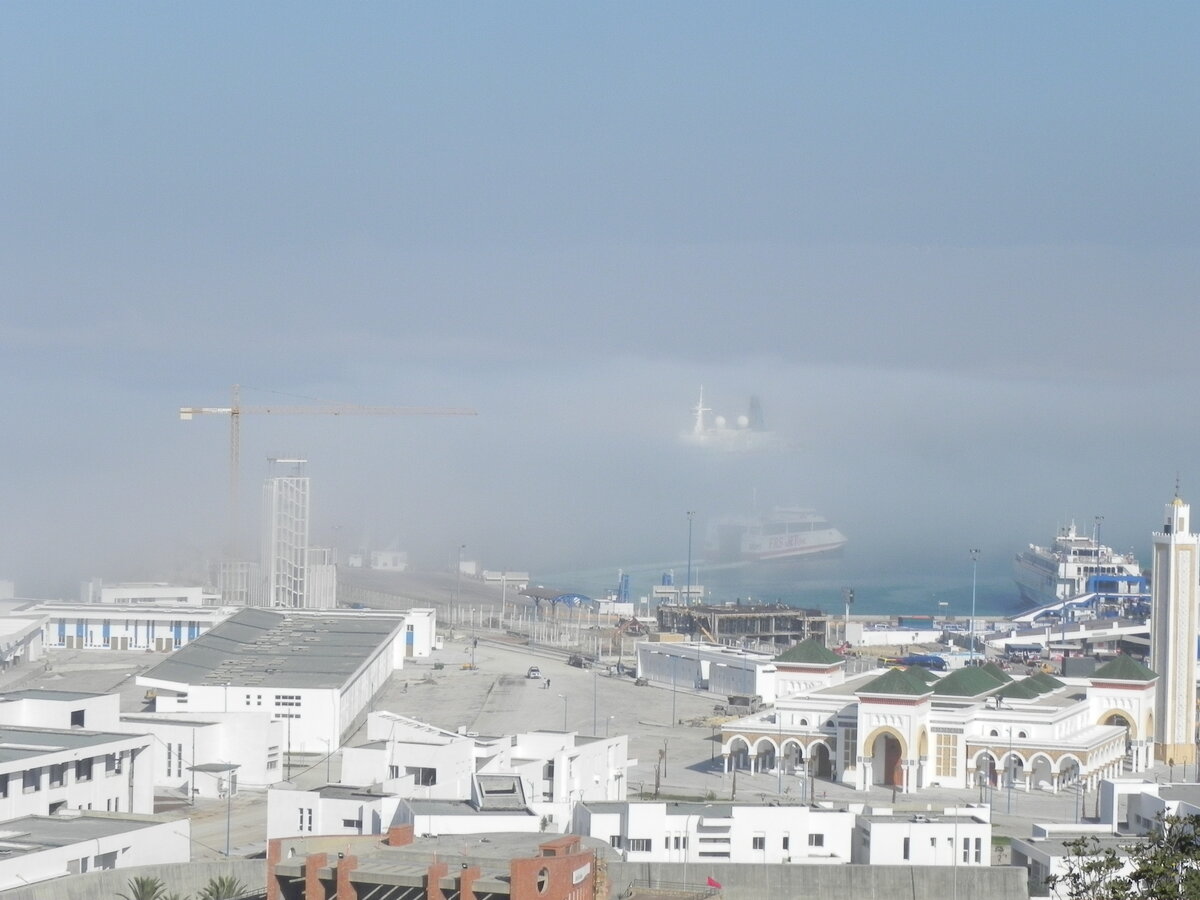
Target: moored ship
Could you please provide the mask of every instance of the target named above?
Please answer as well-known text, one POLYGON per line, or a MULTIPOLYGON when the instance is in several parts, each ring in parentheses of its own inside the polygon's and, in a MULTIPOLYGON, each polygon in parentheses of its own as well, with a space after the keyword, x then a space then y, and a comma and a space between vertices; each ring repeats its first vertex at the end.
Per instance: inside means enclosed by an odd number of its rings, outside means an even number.
POLYGON ((1023 601, 1034 606, 1041 606, 1092 593, 1115 596, 1144 594, 1148 581, 1141 571, 1139 561, 1130 553, 1120 553, 1100 543, 1097 537, 1080 534, 1073 520, 1070 525, 1061 529, 1052 546, 1046 547, 1031 544, 1014 558, 1014 577, 1023 601))
POLYGON ((717 563, 783 561, 836 553, 847 543, 847 538, 821 514, 812 509, 797 507, 776 507, 762 514, 721 518, 710 523, 708 534, 708 561, 717 563))

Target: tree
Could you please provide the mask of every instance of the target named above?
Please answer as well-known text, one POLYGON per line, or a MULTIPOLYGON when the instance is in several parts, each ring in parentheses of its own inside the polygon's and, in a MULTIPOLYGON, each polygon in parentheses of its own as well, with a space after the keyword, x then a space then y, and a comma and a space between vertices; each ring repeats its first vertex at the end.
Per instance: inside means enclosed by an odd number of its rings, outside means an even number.
POLYGON ((1176 816, 1160 816, 1151 831, 1136 842, 1123 847, 1124 855, 1111 847, 1101 851, 1096 836, 1084 837, 1065 843, 1069 853, 1065 860, 1066 873, 1047 878, 1047 886, 1067 900, 1189 900, 1200 897, 1200 815, 1176 816))
POLYGON ((249 892, 249 888, 233 875, 223 875, 212 878, 200 892, 197 896, 197 900, 237 900, 249 892))
POLYGON ((127 893, 120 893, 116 896, 121 900, 165 900, 166 887, 162 880, 152 876, 137 876, 129 879, 127 886, 127 893))

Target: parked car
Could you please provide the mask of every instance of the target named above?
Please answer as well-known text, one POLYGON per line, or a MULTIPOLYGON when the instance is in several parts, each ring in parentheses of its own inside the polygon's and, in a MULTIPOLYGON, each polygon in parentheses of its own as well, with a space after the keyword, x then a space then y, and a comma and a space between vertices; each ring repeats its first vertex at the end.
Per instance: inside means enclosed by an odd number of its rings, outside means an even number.
POLYGON ((539 666, 532 666, 527 669, 526 678, 529 679, 538 679, 543 678, 539 666))

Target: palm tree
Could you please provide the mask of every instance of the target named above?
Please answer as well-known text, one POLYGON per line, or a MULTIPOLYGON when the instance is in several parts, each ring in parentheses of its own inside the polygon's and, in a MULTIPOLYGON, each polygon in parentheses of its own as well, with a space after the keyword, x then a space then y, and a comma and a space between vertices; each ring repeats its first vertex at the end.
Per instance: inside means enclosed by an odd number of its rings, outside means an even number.
POLYGON ((223 875, 212 878, 197 896, 197 900, 237 900, 250 891, 248 887, 233 875, 223 875))
POLYGON ((165 885, 160 879, 149 876, 135 876, 128 881, 128 893, 120 893, 116 896, 121 900, 165 900, 165 885))

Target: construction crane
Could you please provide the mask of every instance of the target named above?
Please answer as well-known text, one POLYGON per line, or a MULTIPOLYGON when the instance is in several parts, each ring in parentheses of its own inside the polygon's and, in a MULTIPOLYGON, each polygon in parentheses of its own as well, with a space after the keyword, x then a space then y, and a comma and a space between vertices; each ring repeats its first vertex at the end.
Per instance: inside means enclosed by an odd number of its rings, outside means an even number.
POLYGON ((224 415, 230 418, 229 483, 229 539, 232 552, 239 495, 240 443, 240 419, 243 414, 260 415, 400 415, 477 416, 476 410, 468 408, 414 407, 339 405, 298 406, 292 405, 246 406, 240 405, 240 385, 233 385, 231 406, 225 407, 179 407, 180 420, 190 420, 198 415, 224 415))

